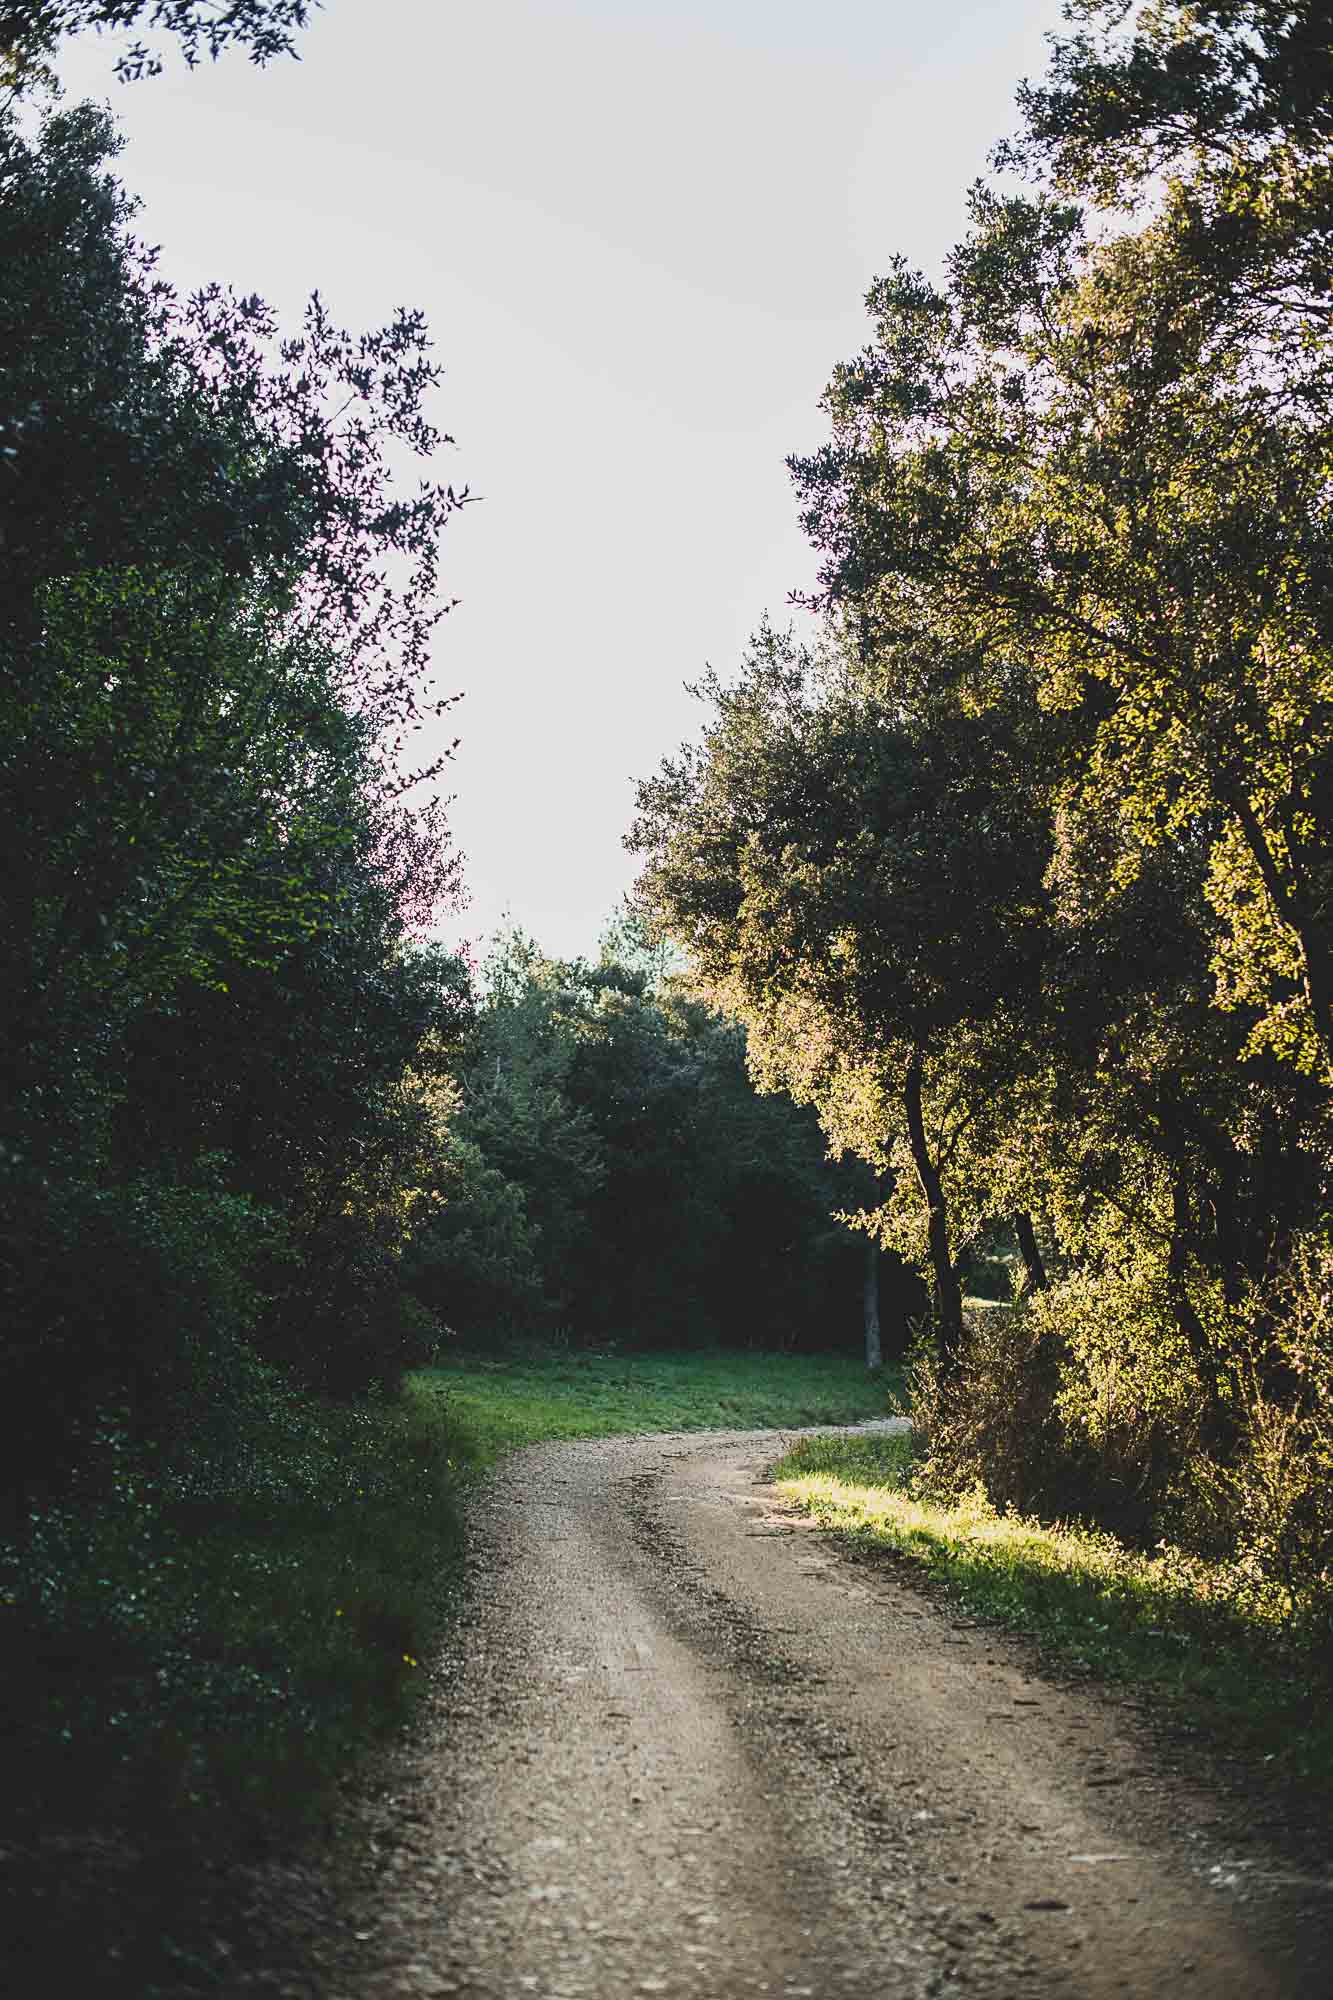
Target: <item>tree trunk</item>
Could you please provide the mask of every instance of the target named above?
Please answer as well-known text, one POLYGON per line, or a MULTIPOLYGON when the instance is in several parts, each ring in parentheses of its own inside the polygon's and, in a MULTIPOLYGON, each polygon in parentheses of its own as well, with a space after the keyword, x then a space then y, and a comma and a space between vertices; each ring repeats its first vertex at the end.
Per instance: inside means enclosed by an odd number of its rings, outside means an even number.
POLYGON ((1239 820, 1245 838, 1276 912, 1296 935, 1301 955, 1304 988, 1318 1037, 1329 1062, 1333 1064, 1333 961, 1321 923, 1308 907, 1306 896, 1294 894, 1277 867, 1264 830, 1246 794, 1233 788, 1227 796, 1239 820))
POLYGON ((879 1308, 879 1273, 881 1252, 877 1240, 867 1232, 863 1290, 864 1322, 866 1366, 868 1371, 878 1371, 882 1366, 882 1350, 879 1308))
POLYGON ((1188 1189, 1182 1174, 1177 1173, 1172 1186, 1172 1230, 1168 1255, 1168 1289, 1176 1322, 1194 1356, 1214 1419, 1221 1410, 1222 1398, 1217 1355, 1189 1295, 1187 1279, 1192 1222, 1188 1189))
POLYGON ((1017 1212, 1013 1218, 1014 1226, 1026 1276, 1024 1291, 1029 1294, 1047 1288, 1048 1277, 1040 1251, 1030 1215, 1026 1212, 1017 1212))
POLYGON ((934 1285, 934 1302, 943 1364, 947 1372, 955 1369, 962 1339, 962 1307, 961 1292, 951 1253, 945 1197, 936 1164, 930 1152, 925 1130, 922 1103, 922 1059, 919 1051, 914 1051, 908 1066, 904 1096, 910 1148, 927 1211, 929 1247, 934 1285))

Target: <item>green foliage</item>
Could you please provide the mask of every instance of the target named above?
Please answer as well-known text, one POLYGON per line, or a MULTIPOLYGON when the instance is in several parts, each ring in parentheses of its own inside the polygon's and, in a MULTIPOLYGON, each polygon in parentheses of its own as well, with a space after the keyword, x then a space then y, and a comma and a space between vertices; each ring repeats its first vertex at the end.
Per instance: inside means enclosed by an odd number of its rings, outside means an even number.
POLYGON ((945 1502, 980 1486, 998 1506, 1045 1518, 1101 1521, 1123 1536, 1149 1546, 1171 1525, 1189 1469, 1206 1464, 1206 1447, 1219 1441, 1209 1428, 1210 1402, 1194 1356, 1180 1332, 1163 1271, 1150 1268, 1118 1272, 1078 1270, 1016 1305, 971 1303, 957 1369, 942 1369, 932 1340, 923 1337, 909 1362, 907 1395, 919 1454, 916 1476, 921 1493, 945 1502))
POLYGON ((1298 1238, 1267 1302, 1268 1310, 1241 1350, 1236 1371, 1234 1448, 1224 1459, 1197 1457, 1188 1468, 1194 1486, 1187 1520, 1198 1546, 1234 1552, 1239 1594, 1271 1616, 1275 1611, 1329 1650, 1333 1628, 1333 1264, 1328 1236, 1323 1234, 1298 1238))
POLYGON ((822 553, 825 602, 873 651, 926 629, 970 703, 987 705, 1020 663, 1044 707, 1067 718, 1068 750, 1050 790, 1068 841, 1098 854, 1105 895, 1124 891, 1163 843, 1186 842, 1205 857, 1218 1005, 1248 1010, 1249 1044, 1326 1081, 1333 1045, 1330 961, 1328 594, 1330 539, 1325 478, 1333 387, 1323 277, 1329 207, 1324 108, 1292 61, 1312 29, 1310 10, 1276 10, 1257 4, 1148 8, 1126 43, 1115 38, 1124 7, 1089 8, 1099 27, 1057 45, 1053 84, 1027 93, 1032 129, 1005 157, 1026 162, 1037 184, 1029 198, 973 190, 973 227, 937 288, 898 261, 869 294, 876 338, 830 385, 831 444, 795 467, 807 527, 822 553), (1133 219, 1118 229, 1094 229, 1078 202, 1122 206, 1133 219), (1214 114, 1236 129, 1235 154, 1219 147, 1214 114))
POLYGON ((942 1368, 935 1342, 924 1333, 908 1358, 907 1389, 917 1461, 916 1477, 923 1495, 951 1499, 980 1485, 998 1506, 1053 1516, 1085 1511, 1086 1487, 1077 1477, 1055 1407, 1061 1379, 1059 1344, 1035 1325, 1030 1314, 1004 1305, 983 1306, 972 1303, 965 1314, 964 1337, 956 1368, 942 1368))
POLYGON ((321 1410, 234 1348, 229 1359, 212 1348, 206 1365, 230 1378, 209 1407, 198 1403, 169 1455, 146 1449, 123 1422, 105 1418, 85 1450, 77 1480, 60 1502, 35 1510, 0 1547, 0 1589, 13 1670, 7 1678, 6 1731, 56 1823, 82 1824, 92 1794, 106 1824, 125 1813, 144 1823, 175 1820, 178 1840, 278 1840, 324 1815, 347 1756, 402 1717, 445 1606, 456 1543, 454 1445, 430 1402, 321 1410))
POLYGON ((690 950, 712 992, 746 1024, 754 1067, 765 1085, 814 1105, 834 1150, 851 1149, 888 1179, 877 1220, 882 1239, 908 1258, 930 1255, 939 1320, 957 1345, 959 1293, 948 1229, 960 1206, 979 1224, 993 1191, 968 1170, 1002 1082, 1009 1011, 1021 1009, 1039 971, 1046 839, 1022 774, 1022 740, 1006 713, 973 715, 892 698, 843 646, 810 651, 765 628, 735 688, 711 681, 702 692, 712 711, 701 751, 688 752, 638 789, 640 814, 628 843, 649 858, 639 888, 662 926, 690 950))
POLYGON ((972 190, 970 230, 935 284, 896 259, 868 295, 872 338, 828 386, 829 442, 791 467, 821 566, 819 640, 806 648, 763 631, 734 685, 709 682, 704 737, 640 788, 641 893, 659 928, 689 952, 716 996, 745 1022, 762 1079, 817 1107, 827 1133, 880 1176, 862 1221, 934 1280, 934 1347, 917 1359, 913 1410, 940 1493, 985 1485, 1004 1503, 1099 1517, 1136 1538, 1168 1534, 1246 1547, 1256 1574, 1319 1601, 1325 1545, 1315 1422, 1329 1357, 1303 1375, 1285 1357, 1279 1272, 1333 1211, 1333 711, 1329 465, 1333 396, 1327 293, 1329 101, 1326 26, 1318 9, 1233 0, 1129 7, 1090 0, 1054 47, 1050 77, 1021 93, 1026 129, 997 157, 1030 183, 972 190), (1022 1219, 1054 1283, 1015 1313, 962 1317, 960 1289, 982 1247, 1022 1219))
POLYGON ((1328 1242, 1300 1239, 1270 1296, 1231 1307, 1216 1290, 1210 1299, 1195 1283, 1195 1307, 1224 1363, 1225 1394, 1220 1401, 1179 1326, 1166 1271, 1150 1264, 1097 1274, 1078 1270, 1017 1306, 971 1307, 959 1372, 942 1371, 930 1342, 923 1340, 908 1365, 908 1394, 915 1439, 914 1493, 945 1506, 978 1489, 996 1506, 1045 1519, 1099 1521, 1141 1548, 1167 1541, 1214 1566, 1212 1590, 1250 1616, 1285 1625, 1316 1650, 1326 1645, 1333 1599, 1333 1439, 1328 1242))
POLYGON ((439 1122, 437 1152, 428 1191, 423 1191, 414 1206, 411 1238, 404 1265, 404 1277, 414 1294, 450 1328, 494 1328, 502 1332, 541 1324, 547 1312, 537 1226, 530 1218, 525 1188, 489 1161, 479 1139, 469 1136, 457 1094, 441 1090, 432 1095, 432 1110, 439 1122))
MULTIPOLYGON (((0 7, 0 76, 20 86, 44 80, 43 61, 66 35, 88 30, 131 30, 141 24, 177 37, 184 62, 193 69, 205 54, 214 60, 228 46, 246 47, 252 61, 261 65, 280 55, 294 55, 293 30, 303 28, 320 0, 7 0, 0 7)), ((160 73, 164 65, 160 54, 137 41, 118 58, 114 69, 122 81, 160 73)))
POLYGON ((574 1324, 584 1339, 629 1336, 646 1344, 706 1345, 718 1341, 854 1345, 859 1339, 859 1260, 831 1213, 856 1194, 856 1177, 828 1165, 814 1121, 780 1101, 757 1097, 747 1071, 744 1036, 670 975, 654 986, 649 970, 605 954, 599 963, 545 961, 530 940, 515 936, 499 949, 487 969, 488 986, 458 1059, 456 1082, 431 1098, 443 1149, 435 1178, 415 1211, 408 1269, 416 1292, 444 1321, 475 1340, 492 1331, 540 1332, 574 1324), (831 1286, 842 1314, 827 1313, 831 1286))
POLYGON ((121 1406, 135 1436, 168 1438, 180 1432, 198 1398, 229 1400, 217 1377, 218 1357, 233 1352, 252 1330, 260 1306, 259 1273, 262 1260, 284 1254, 278 1219, 227 1187, 223 1161, 202 1158, 187 1183, 172 1185, 148 1175, 101 1188, 78 1178, 62 1183, 34 1174, 29 1163, 11 1153, 0 1162, 5 1218, 3 1238, 10 1320, 4 1367, 9 1406, 5 1420, 7 1485, 39 1491, 66 1474, 96 1438, 107 1405, 121 1406))
MULTIPOLYGON (((0 1252, 0 1297, 15 1330, 5 1358, 7 1465, 26 1481, 76 1460, 91 1412, 125 1402, 139 1431, 170 1438, 207 1348, 245 1340, 328 1390, 388 1381, 434 1344, 398 1273, 408 1200, 430 1132, 408 1078, 437 1069, 467 1005, 459 968, 411 938, 457 880, 437 808, 410 804, 394 767, 403 732, 419 717, 441 528, 457 497, 431 485, 405 503, 394 494, 389 457, 439 444, 421 401, 437 378, 415 315, 358 339, 337 330, 314 300, 299 337, 281 347, 263 303, 209 290, 182 304, 129 233, 132 205, 105 168, 117 145, 106 116, 81 106, 32 130, 10 111, 0 123, 4 170, 0 521, 10 580, 0 627, 0 831, 10 863, 0 895, 0 1154, 9 1202, 0 1252)), ((228 36, 259 16, 244 8, 228 15, 228 36)))

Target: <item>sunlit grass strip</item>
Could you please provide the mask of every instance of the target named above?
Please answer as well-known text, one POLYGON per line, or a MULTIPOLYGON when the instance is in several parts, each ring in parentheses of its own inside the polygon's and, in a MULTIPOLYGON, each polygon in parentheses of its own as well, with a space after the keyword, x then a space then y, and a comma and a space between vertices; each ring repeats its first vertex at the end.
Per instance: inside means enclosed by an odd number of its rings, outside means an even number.
POLYGON ((1333 1778, 1333 1722, 1316 1663, 1275 1616, 1273 1602, 1247 1607, 1232 1589, 1234 1579, 1218 1568, 1165 1549, 1152 1556, 1128 1549, 1106 1533, 999 1514, 979 1491, 945 1507, 920 1500, 907 1489, 911 1442, 901 1437, 814 1438, 800 1443, 773 1468, 782 1495, 860 1552, 891 1551, 921 1566, 962 1608, 1034 1637, 1052 1664, 1138 1685, 1153 1698, 1175 1705, 1181 1719, 1222 1731, 1242 1749, 1284 1765, 1295 1778, 1327 1785, 1333 1778))

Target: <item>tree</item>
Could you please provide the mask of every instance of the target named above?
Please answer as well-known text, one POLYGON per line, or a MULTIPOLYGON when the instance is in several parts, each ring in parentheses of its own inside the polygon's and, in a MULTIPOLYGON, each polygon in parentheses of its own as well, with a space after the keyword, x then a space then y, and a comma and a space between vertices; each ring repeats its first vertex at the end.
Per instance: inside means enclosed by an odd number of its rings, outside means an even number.
POLYGON ((1155 845, 1184 838, 1208 843, 1207 898, 1222 923, 1214 960, 1217 1004, 1251 1013, 1250 1043, 1327 1079, 1333 1054, 1333 818, 1333 696, 1330 689, 1330 321, 1322 297, 1328 226, 1326 122, 1298 60, 1315 24, 1311 9, 1170 5, 1147 11, 1125 49, 1087 35, 1061 45, 1052 86, 1027 93, 1033 129, 1005 158, 1053 165, 1053 181, 1029 198, 973 190, 973 228, 938 288, 898 263, 870 294, 876 339, 829 387, 833 442, 794 467, 808 529, 823 554, 823 602, 873 647, 923 626, 967 673, 969 698, 983 704, 996 677, 1022 662, 1045 705, 1083 719, 1086 749, 1057 802, 1071 837, 1103 845, 1108 891, 1124 889, 1155 845), (1135 205, 1163 167, 1166 183, 1148 223, 1093 235, 1077 199, 1135 205), (1215 106, 1231 124, 1221 140, 1207 128, 1215 106))
POLYGON ((557 1328, 647 1344, 843 1345, 855 1323, 858 1260, 833 1211, 855 1205, 863 1192, 856 1173, 828 1163, 816 1121, 781 1098, 757 1096, 747 1069, 745 1033, 662 969, 662 952, 645 944, 638 918, 622 912, 605 938, 598 962, 550 960, 519 933, 504 941, 486 967, 486 988, 450 1087, 436 1095, 448 1169, 418 1219, 412 1255, 413 1281, 433 1309, 475 1337, 506 1328, 537 1334, 557 1328))
POLYGON ((818 657, 765 629, 737 687, 705 686, 713 713, 701 751, 688 750, 639 789, 639 816, 628 840, 648 860, 639 890, 724 1003, 745 1021, 760 1077, 817 1106, 830 1140, 882 1170, 892 1166, 895 1138, 904 1143, 924 1222, 941 1340, 951 1353, 961 1337, 961 1303, 943 1168, 983 1109, 992 1068, 991 1041, 1033 982, 1040 939, 1045 836, 1030 811, 1004 716, 904 710, 869 698, 834 653, 818 657))
MULTIPOLYGON (((304 28, 320 0, 20 0, 4 0, 0 7, 0 72, 19 84, 41 74, 42 64, 65 36, 87 30, 131 31, 144 22, 151 31, 175 35, 186 63, 193 69, 205 54, 214 60, 228 47, 246 48, 252 61, 261 65, 280 55, 295 55, 294 31, 304 28)), ((117 60, 116 73, 123 81, 160 73, 164 65, 161 54, 136 41, 117 60)))
POLYGON ((438 705, 422 694, 438 604, 438 536, 460 496, 432 483, 403 500, 388 469, 405 444, 427 455, 441 442, 422 405, 437 375, 415 314, 362 338, 341 333, 314 302, 300 338, 279 344, 263 304, 210 290, 182 306, 130 235, 131 205, 105 168, 115 140, 105 117, 84 107, 49 119, 35 138, 10 115, 0 127, 6 187, 0 229, 7 281, 0 317, 0 518, 10 585, 0 615, 0 826, 10 863, 0 895, 5 1004, 0 1013, 0 1170, 6 1194, 0 1289, 21 1336, 8 1354, 10 1408, 26 1412, 11 1457, 28 1470, 80 1440, 78 1413, 129 1400, 145 1428, 164 1425, 202 1346, 257 1342, 327 1388, 390 1375, 407 1350, 394 1305, 405 1189, 418 1180, 426 1128, 409 1083, 455 1036, 466 1004, 453 965, 413 942, 459 877, 439 806, 412 789, 401 756, 409 732, 438 705), (65 1275, 77 1246, 87 1298, 71 1300, 65 1275), (184 1282, 186 1265, 209 1278, 213 1303, 184 1282))

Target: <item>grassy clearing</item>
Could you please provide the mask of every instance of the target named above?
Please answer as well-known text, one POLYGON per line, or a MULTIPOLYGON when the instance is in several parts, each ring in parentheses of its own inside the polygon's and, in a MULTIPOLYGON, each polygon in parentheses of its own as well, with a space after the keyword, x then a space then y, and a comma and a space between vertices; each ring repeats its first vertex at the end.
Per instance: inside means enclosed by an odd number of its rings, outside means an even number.
POLYGON ((528 1353, 501 1360, 465 1356, 415 1376, 412 1389, 418 1400, 438 1402, 450 1433, 474 1464, 486 1464, 507 1449, 539 1441, 707 1428, 775 1428, 859 1421, 884 1414, 892 1376, 870 1377, 856 1357, 780 1355, 723 1350, 693 1353, 619 1354, 587 1352, 528 1353))
POLYGON ((1131 1551, 1103 1533, 997 1515, 980 1493, 949 1508, 922 1503, 908 1489, 911 1441, 903 1436, 802 1440, 773 1470, 785 1496, 861 1552, 891 1551, 914 1562, 967 1610, 1035 1638, 1053 1665, 1132 1684, 1184 1726, 1202 1730, 1294 1786, 1325 1810, 1333 1775, 1333 1717, 1328 1698, 1328 1660, 1271 1617, 1250 1609, 1216 1568, 1166 1550, 1150 1556, 1131 1551))

